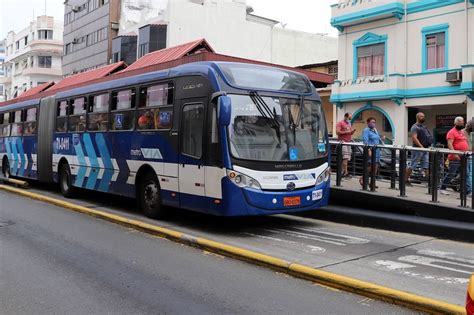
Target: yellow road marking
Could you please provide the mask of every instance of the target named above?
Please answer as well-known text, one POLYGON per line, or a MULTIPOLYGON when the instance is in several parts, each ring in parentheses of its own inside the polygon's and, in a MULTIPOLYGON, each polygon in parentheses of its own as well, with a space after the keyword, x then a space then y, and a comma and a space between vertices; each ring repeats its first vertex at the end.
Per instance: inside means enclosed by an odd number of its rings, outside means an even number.
POLYGON ((133 220, 103 211, 92 209, 65 201, 4 185, 0 185, 0 189, 6 191, 86 214, 148 233, 164 237, 182 243, 209 251, 217 254, 240 259, 281 271, 296 277, 309 280, 325 286, 350 292, 418 310, 430 313, 455 314, 465 314, 465 309, 460 306, 398 290, 340 275, 299 264, 290 262, 271 256, 222 243, 189 235, 163 227, 137 220, 133 220))

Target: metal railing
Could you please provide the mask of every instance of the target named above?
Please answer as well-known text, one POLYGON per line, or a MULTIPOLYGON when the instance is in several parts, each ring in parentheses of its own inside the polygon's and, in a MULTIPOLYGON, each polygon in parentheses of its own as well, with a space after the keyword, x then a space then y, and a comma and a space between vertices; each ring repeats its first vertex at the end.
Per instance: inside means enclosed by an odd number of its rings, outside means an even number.
MULTIPOLYGON (((359 177, 361 190, 375 192, 377 188, 376 181, 389 182, 389 189, 398 189, 400 197, 407 197, 407 187, 412 187, 412 183, 422 185, 418 187, 427 187, 427 192, 431 197, 431 202, 439 203, 439 193, 441 186, 445 189, 450 188, 459 194, 460 207, 468 207, 468 177, 470 182, 471 190, 474 185, 474 179, 471 172, 474 168, 474 160, 471 152, 457 151, 441 148, 420 148, 408 146, 384 145, 369 145, 359 142, 342 142, 335 140, 330 140, 331 158, 331 166, 336 177, 335 183, 338 187, 342 186, 342 178, 343 146, 352 147, 351 159, 348 165, 349 175, 359 177), (407 178, 407 169, 410 165, 410 156, 417 152, 424 152, 429 155, 427 173, 422 167, 411 170, 410 178, 407 178), (448 171, 447 163, 452 163, 458 170, 455 177, 452 171, 447 177, 448 171), (459 160, 447 162, 447 155, 458 156, 459 160), (373 165, 378 165, 376 172, 373 165), (370 154, 376 152, 380 150, 378 154, 370 154), (380 153, 379 162, 377 159, 380 153)), ((470 199, 470 208, 474 210, 474 198, 470 199)))

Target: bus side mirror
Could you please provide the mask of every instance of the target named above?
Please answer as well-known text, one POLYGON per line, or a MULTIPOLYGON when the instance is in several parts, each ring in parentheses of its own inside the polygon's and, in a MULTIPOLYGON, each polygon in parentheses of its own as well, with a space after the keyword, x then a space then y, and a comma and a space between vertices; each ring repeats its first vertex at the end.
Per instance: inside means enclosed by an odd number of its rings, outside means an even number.
POLYGON ((220 96, 218 102, 218 115, 219 125, 222 126, 229 126, 231 118, 231 98, 227 96, 220 96))

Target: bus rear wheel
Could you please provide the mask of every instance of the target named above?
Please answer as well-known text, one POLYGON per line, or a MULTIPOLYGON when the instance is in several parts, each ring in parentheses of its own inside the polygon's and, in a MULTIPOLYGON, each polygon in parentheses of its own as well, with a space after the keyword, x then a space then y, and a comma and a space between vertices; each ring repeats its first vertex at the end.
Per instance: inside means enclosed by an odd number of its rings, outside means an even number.
POLYGON ((74 186, 72 184, 72 180, 70 168, 68 164, 69 163, 63 163, 60 165, 59 176, 59 184, 62 195, 68 198, 70 198, 74 196, 75 190, 74 186))
POLYGON ((155 219, 161 219, 165 218, 165 212, 162 205, 161 200, 161 191, 157 177, 153 174, 148 173, 145 174, 140 182, 139 191, 139 203, 142 211, 147 217, 155 219))
POLYGON ((4 158, 4 160, 2 164, 2 170, 4 178, 9 178, 11 177, 9 161, 8 158, 4 158))

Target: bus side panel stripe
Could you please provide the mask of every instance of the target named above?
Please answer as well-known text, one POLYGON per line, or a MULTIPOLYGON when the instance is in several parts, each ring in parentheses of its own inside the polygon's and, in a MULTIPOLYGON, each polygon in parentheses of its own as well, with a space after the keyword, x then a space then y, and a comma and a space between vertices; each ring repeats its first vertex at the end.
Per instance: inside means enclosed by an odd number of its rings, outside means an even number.
POLYGON ((104 174, 100 182, 98 190, 106 192, 108 191, 109 184, 111 180, 114 173, 114 168, 107 147, 104 137, 102 133, 98 133, 95 137, 96 143, 100 153, 105 170, 104 174))
POLYGON ((99 169, 99 165, 97 159, 96 153, 94 149, 90 134, 86 133, 83 137, 84 144, 86 149, 87 155, 89 159, 91 167, 90 174, 87 180, 85 188, 89 189, 94 189, 97 179, 97 177, 99 169))
POLYGON ((19 168, 19 176, 24 176, 25 166, 25 161, 23 145, 22 140, 21 138, 17 138, 18 152, 19 150, 19 157, 21 162, 19 168))
POLYGON ((75 186, 82 187, 86 171, 86 164, 84 155, 81 143, 80 144, 80 140, 78 143, 74 145, 75 150, 79 164, 79 169, 75 182, 75 186))
POLYGON ((16 138, 12 138, 11 144, 12 146, 13 167, 12 173, 13 175, 17 175, 18 167, 18 154, 16 144, 16 138))
MULTIPOLYGON (((7 153, 7 156, 10 161, 12 160, 12 155, 10 145, 10 141, 7 139, 5 139, 5 145, 7 153)), ((11 164, 10 167, 11 169, 11 164)))

